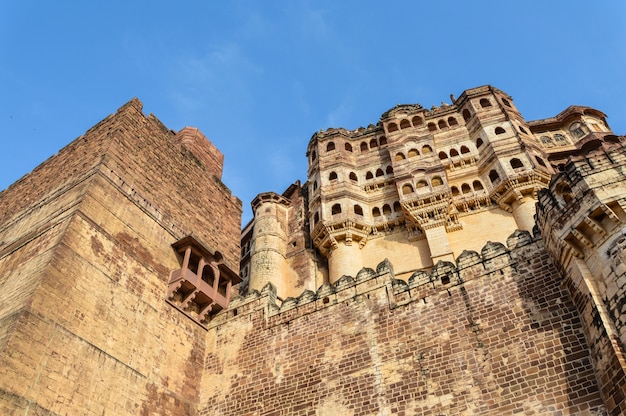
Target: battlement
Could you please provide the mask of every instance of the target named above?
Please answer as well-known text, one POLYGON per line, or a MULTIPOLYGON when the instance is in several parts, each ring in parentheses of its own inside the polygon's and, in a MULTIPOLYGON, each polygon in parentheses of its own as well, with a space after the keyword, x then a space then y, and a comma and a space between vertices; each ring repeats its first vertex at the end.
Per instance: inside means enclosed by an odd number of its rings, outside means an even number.
POLYGON ((457 258, 455 263, 444 261, 438 262, 432 270, 416 270, 407 281, 395 277, 392 264, 386 259, 378 264, 377 269, 363 268, 354 276, 343 276, 333 284, 324 284, 315 291, 306 290, 296 297, 289 297, 280 302, 276 294, 276 288, 270 283, 266 284, 261 291, 253 290, 246 294, 232 298, 229 308, 214 316, 207 327, 211 328, 260 308, 264 310, 269 324, 273 322, 278 325, 345 301, 350 301, 359 296, 367 296, 371 292, 385 287, 391 309, 413 302, 422 302, 427 303, 429 298, 442 291, 447 292, 454 290, 465 283, 475 279, 502 276, 508 271, 517 269, 517 252, 525 247, 538 242, 528 232, 518 230, 507 239, 507 245, 495 242, 488 242, 479 253, 472 251, 465 251, 457 258))

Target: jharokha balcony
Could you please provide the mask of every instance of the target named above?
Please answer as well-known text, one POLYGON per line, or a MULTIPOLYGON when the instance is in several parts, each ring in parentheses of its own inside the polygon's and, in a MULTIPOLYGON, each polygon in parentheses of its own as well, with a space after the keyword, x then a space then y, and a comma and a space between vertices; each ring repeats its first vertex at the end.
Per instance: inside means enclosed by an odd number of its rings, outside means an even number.
POLYGON ((227 308, 232 294, 232 286, 241 282, 241 278, 224 264, 222 255, 218 251, 212 252, 192 236, 187 236, 171 245, 182 256, 182 264, 181 268, 171 273, 166 300, 190 318, 203 326, 209 321, 211 315, 227 308))

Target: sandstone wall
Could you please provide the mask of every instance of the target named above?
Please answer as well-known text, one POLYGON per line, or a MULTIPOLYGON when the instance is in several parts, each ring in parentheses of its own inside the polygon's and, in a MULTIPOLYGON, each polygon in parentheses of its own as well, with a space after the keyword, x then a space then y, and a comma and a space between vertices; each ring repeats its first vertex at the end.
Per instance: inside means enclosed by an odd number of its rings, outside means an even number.
POLYGON ((439 263, 431 273, 417 272, 407 282, 395 279, 389 263, 382 262, 376 270, 364 269, 354 278, 341 278, 335 286, 324 285, 315 292, 305 291, 298 299, 288 298, 278 307, 271 287, 233 301, 230 309, 214 319, 208 334, 206 364, 201 395, 201 414, 212 415, 248 414, 279 415, 343 415, 536 414, 603 414, 603 404, 599 394, 588 349, 577 311, 561 284, 561 280, 541 242, 532 242, 528 233, 518 232, 508 240, 510 251, 500 244, 490 243, 480 253, 466 251, 457 259, 458 267, 450 263, 439 263))
POLYGON ((179 138, 153 117, 142 115, 140 102, 133 100, 0 195, 0 204, 3 208, 0 231, 0 414, 169 415, 196 415, 207 331, 165 301, 171 271, 180 268, 180 259, 170 245, 191 232, 224 255, 227 265, 238 271, 240 204, 220 182, 222 158, 200 133, 187 130, 179 138))

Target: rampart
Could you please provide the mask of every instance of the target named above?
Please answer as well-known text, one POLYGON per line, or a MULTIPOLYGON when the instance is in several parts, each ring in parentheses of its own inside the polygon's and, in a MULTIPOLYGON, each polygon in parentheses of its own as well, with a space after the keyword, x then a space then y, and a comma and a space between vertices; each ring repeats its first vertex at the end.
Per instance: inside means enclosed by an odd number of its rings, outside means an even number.
POLYGON ((354 277, 344 276, 333 285, 323 285, 316 292, 304 291, 298 298, 287 298, 279 306, 272 285, 233 300, 230 308, 214 318, 209 328, 201 414, 327 415, 466 414, 603 414, 604 408, 597 387, 591 359, 577 312, 541 241, 533 239, 528 232, 517 231, 508 239, 507 244, 489 243, 480 252, 463 252, 454 263, 440 261, 431 272, 416 271, 407 282, 396 279, 388 260, 379 264, 377 270, 363 269, 354 277))

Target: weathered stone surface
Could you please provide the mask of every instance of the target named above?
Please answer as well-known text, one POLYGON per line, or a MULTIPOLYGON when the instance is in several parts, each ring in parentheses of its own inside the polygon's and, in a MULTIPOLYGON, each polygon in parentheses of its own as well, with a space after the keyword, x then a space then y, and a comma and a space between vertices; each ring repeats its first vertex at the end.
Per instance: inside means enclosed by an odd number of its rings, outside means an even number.
POLYGON ((613 136, 601 112, 587 107, 571 107, 553 118, 526 123, 503 91, 487 86, 468 90, 450 105, 427 110, 418 105, 400 105, 383 114, 379 124, 353 131, 334 129, 314 134, 308 147, 309 179, 304 185, 297 181, 281 195, 267 191, 254 200, 255 218, 240 235, 241 204, 220 181, 224 157, 196 128, 171 132, 154 117, 142 115, 140 101, 132 100, 0 195, 0 414, 283 415, 436 415, 509 414, 616 415, 626 413, 626 317, 626 151, 623 137, 613 136), (171 274, 183 261, 171 244, 190 234, 210 255, 247 279, 229 305, 200 324, 192 319, 195 292, 181 287, 176 308, 166 300, 171 274), (532 221, 537 196, 537 225, 532 221))

